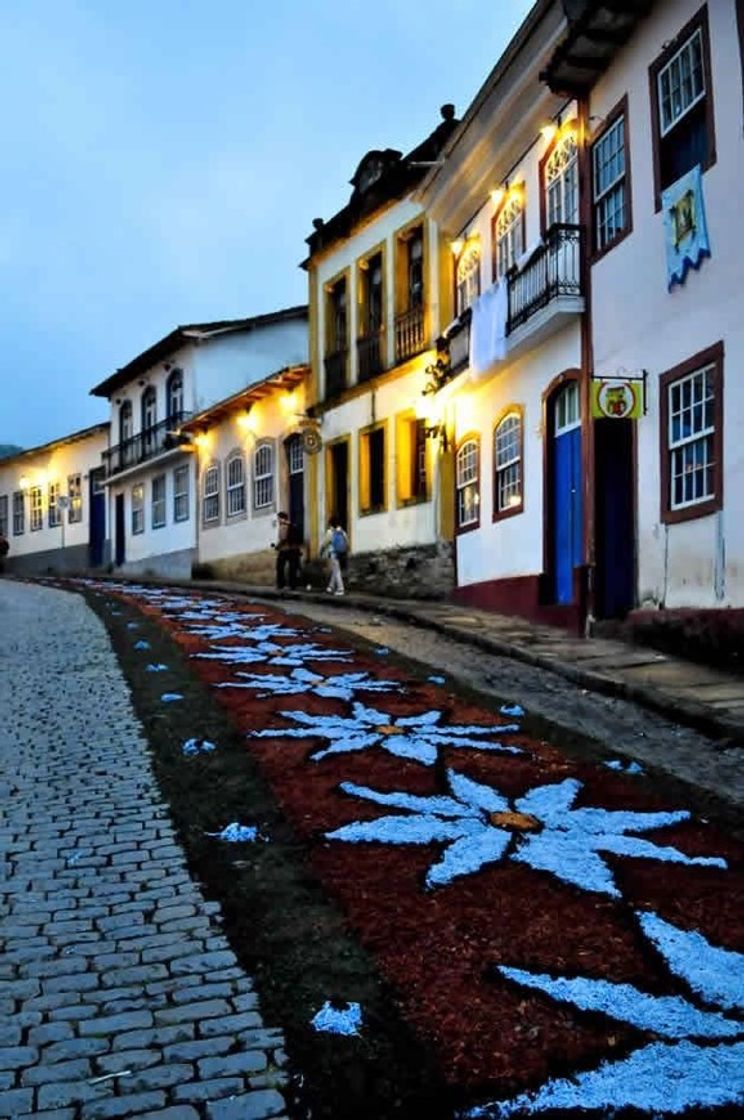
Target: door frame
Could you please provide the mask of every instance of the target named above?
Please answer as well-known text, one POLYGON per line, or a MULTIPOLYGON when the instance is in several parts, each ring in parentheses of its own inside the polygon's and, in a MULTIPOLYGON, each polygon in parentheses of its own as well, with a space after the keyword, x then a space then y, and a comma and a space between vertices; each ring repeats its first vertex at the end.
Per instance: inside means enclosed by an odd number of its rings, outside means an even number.
POLYGON ((554 469, 554 402, 559 391, 571 382, 576 382, 581 411, 579 428, 581 435, 582 541, 582 550, 585 556, 587 551, 586 530, 586 496, 585 489, 586 467, 585 408, 580 368, 573 367, 566 369, 554 377, 545 388, 541 397, 541 406, 543 442, 543 559, 542 598, 544 602, 555 603, 555 573, 553 559, 555 525, 553 493, 554 469))
POLYGON ((351 481, 351 450, 352 442, 350 433, 328 441, 325 446, 325 521, 333 514, 340 515, 340 511, 335 508, 335 483, 334 448, 345 443, 347 451, 346 490, 347 524, 343 525, 350 542, 352 537, 351 514, 351 496, 352 492, 351 481))

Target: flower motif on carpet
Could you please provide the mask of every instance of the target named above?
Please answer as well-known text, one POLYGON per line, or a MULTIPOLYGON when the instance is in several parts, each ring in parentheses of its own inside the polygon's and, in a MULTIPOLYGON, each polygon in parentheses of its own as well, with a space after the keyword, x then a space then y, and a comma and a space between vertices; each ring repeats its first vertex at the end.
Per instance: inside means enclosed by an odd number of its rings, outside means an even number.
POLYGON ((302 695, 310 693, 326 698, 352 700, 358 691, 382 693, 405 692, 405 687, 401 681, 389 680, 373 677, 367 672, 345 673, 327 677, 301 667, 286 674, 256 674, 238 671, 236 675, 241 680, 222 682, 215 687, 257 690, 258 697, 272 695, 302 695))
POLYGON ((318 661, 332 661, 349 662, 353 657, 353 651, 349 649, 334 649, 313 643, 291 643, 283 646, 270 642, 260 642, 255 645, 241 646, 213 646, 210 651, 197 653, 192 655, 195 659, 212 660, 227 664, 247 664, 264 663, 292 667, 303 667, 305 660, 318 661))
POLYGON ((441 725, 442 711, 433 710, 409 717, 397 717, 353 701, 351 718, 338 715, 314 715, 299 711, 281 711, 281 715, 302 726, 288 729, 267 729, 250 732, 254 738, 320 738, 328 740, 329 746, 310 756, 315 762, 331 755, 359 751, 378 746, 393 755, 431 765, 437 760, 439 747, 448 747, 523 754, 518 748, 505 746, 482 737, 519 731, 518 725, 513 724, 497 726, 441 725))
POLYGON ((451 769, 447 773, 451 796, 416 796, 403 792, 381 792, 345 781, 340 787, 344 792, 383 805, 409 811, 407 816, 390 815, 369 821, 351 823, 326 834, 327 838, 341 841, 415 844, 446 843, 442 859, 430 868, 425 879, 429 888, 445 885, 505 857, 550 874, 581 889, 621 897, 602 852, 688 864, 726 867, 726 861, 717 857, 689 857, 672 847, 658 846, 651 841, 626 833, 648 831, 689 819, 688 811, 658 812, 613 811, 596 808, 571 808, 583 784, 576 779, 535 787, 512 803, 494 788, 479 783, 451 769))
POLYGON ((245 639, 260 642, 268 641, 278 637, 284 638, 296 637, 301 633, 297 629, 284 626, 278 623, 272 623, 257 625, 246 624, 246 616, 242 615, 243 622, 232 622, 225 624, 216 623, 201 625, 193 625, 186 627, 187 632, 211 641, 218 641, 231 638, 245 639))

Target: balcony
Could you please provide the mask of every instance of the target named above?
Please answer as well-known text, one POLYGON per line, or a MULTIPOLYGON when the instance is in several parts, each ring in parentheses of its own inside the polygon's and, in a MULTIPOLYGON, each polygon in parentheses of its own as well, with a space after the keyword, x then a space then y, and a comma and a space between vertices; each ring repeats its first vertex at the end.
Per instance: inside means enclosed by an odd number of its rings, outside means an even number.
POLYGON ((172 415, 172 416, 103 452, 103 460, 107 478, 144 463, 173 448, 174 443, 167 437, 191 417, 192 413, 183 411, 172 415))
POLYGON ((424 323, 424 306, 417 306, 395 316, 395 352, 396 364, 405 361, 422 352, 425 348, 424 323))
POLYGON ((325 371, 325 395, 326 399, 338 396, 347 387, 347 350, 345 346, 327 354, 324 361, 325 371))
POLYGON ((357 378, 358 382, 366 381, 382 372, 384 368, 383 350, 384 340, 384 331, 380 328, 357 339, 357 378))

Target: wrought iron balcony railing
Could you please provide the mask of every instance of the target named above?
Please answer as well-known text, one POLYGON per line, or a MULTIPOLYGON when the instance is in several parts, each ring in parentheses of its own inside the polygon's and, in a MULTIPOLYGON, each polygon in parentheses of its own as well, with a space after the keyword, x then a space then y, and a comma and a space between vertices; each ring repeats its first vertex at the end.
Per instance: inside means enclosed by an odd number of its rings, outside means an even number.
POLYGON ((384 331, 380 328, 357 339, 357 380, 361 382, 370 379, 383 371, 384 367, 383 351, 384 339, 384 331))
POLYGON ((104 452, 103 459, 107 478, 153 458, 173 446, 169 438, 169 434, 177 431, 181 424, 191 418, 192 413, 182 411, 148 428, 104 452))
POLYGON ((347 385, 347 348, 344 346, 326 355, 324 363, 325 367, 325 398, 331 398, 339 395, 347 385))
POLYGON ((522 269, 508 275, 508 314, 506 328, 507 336, 539 310, 559 296, 583 296, 582 265, 583 231, 580 225, 555 224, 546 232, 543 244, 535 251, 522 269))
POLYGON ((424 321, 424 306, 417 306, 395 316, 395 350, 396 362, 402 362, 425 350, 424 321))

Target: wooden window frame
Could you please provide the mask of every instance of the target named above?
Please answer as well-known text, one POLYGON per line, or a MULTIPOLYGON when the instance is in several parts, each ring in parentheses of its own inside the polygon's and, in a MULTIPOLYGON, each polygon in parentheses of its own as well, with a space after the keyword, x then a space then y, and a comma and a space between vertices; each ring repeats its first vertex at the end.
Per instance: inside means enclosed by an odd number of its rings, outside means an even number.
POLYGON ((253 452, 253 464, 252 507, 253 513, 259 516, 269 514, 275 510, 276 502, 276 481, 277 465, 276 444, 274 439, 266 438, 257 442, 253 452), (262 473, 258 473, 258 456, 266 450, 270 453, 270 463, 271 469, 262 473), (259 484, 265 482, 269 480, 270 490, 268 500, 259 502, 258 498, 259 484))
POLYGON ((145 491, 143 482, 132 485, 130 498, 131 506, 131 532, 132 536, 145 534, 145 491))
POLYGON ((7 494, 0 495, 0 535, 8 539, 10 535, 9 514, 9 499, 7 494))
POLYGON ((474 302, 481 294, 482 247, 479 236, 471 236, 466 239, 461 251, 454 260, 454 308, 457 319, 471 310, 474 302), (468 252, 472 253, 477 251, 477 265, 468 276, 475 275, 477 278, 476 291, 474 296, 466 306, 459 308, 459 291, 460 283, 458 278, 460 263, 468 252))
POLYGON ((174 523, 181 523, 189 520, 190 514, 190 473, 188 465, 183 465, 173 469, 173 519, 174 523), (179 489, 179 475, 185 478, 185 488, 179 489), (185 506, 185 514, 179 506, 179 499, 185 506))
POLYGON ((206 466, 203 473, 202 490, 202 514, 201 518, 203 527, 207 528, 216 526, 220 524, 221 502, 221 478, 220 463, 211 460, 206 466), (216 499, 216 514, 212 517, 207 517, 207 503, 209 499, 216 499), (213 489, 207 490, 207 482, 213 471, 216 479, 216 484, 213 489))
MULTIPOLYGON (((504 197, 496 209, 491 219, 491 262, 492 282, 496 282, 506 277, 514 266, 516 261, 503 274, 499 274, 498 263, 498 245, 497 228, 498 222, 509 200, 509 196, 515 192, 513 187, 511 191, 507 191, 504 197)), ((521 220, 522 254, 526 249, 527 245, 526 234, 526 190, 523 184, 518 190, 521 206, 521 220)))
POLYGON ((426 421, 418 417, 414 410, 408 410, 395 415, 395 454, 396 476, 396 508, 404 508, 425 503, 431 499, 431 472, 428 445, 426 441, 426 421), (414 457, 417 445, 410 435, 419 425, 424 425, 425 473, 425 486, 423 495, 413 493, 414 457))
POLYGON ((43 488, 38 485, 29 487, 29 532, 35 532, 43 530, 43 488))
POLYGON ((455 451, 454 462, 455 510, 455 531, 458 536, 471 532, 480 528, 481 467, 482 460, 480 441, 480 432, 468 432, 459 440, 455 451), (475 494, 476 519, 463 525, 460 521, 460 511, 459 494, 470 482, 460 485, 459 478, 459 458, 461 453, 470 442, 475 445, 476 461, 475 494))
POLYGON ((25 494, 23 490, 19 490, 12 493, 12 498, 11 511, 13 526, 13 536, 19 536, 25 534, 25 494))
POLYGON ((225 484, 225 515, 228 520, 245 517, 247 512, 246 477, 247 473, 243 454, 239 451, 233 451, 228 456, 225 462, 224 480, 225 484), (231 466, 236 463, 240 463, 241 469, 241 475, 239 483, 231 483, 230 478, 231 466), (238 509, 231 510, 231 496, 242 493, 242 503, 238 509))
POLYGON ((523 513, 524 509, 524 406, 513 404, 502 410, 493 426, 492 438, 493 458, 493 472, 492 521, 498 522, 523 513), (496 440, 499 429, 512 415, 519 420, 519 502, 502 510, 498 506, 498 487, 499 469, 497 455, 496 440))
POLYGON ((82 476, 79 472, 68 476, 68 497, 69 501, 68 510, 68 524, 83 522, 82 476))
POLYGON ((695 33, 699 28, 701 32, 703 65, 705 84, 705 115, 708 144, 706 158, 701 167, 703 173, 716 164, 717 158, 715 128, 715 121, 708 13, 707 3, 700 8, 665 47, 648 68, 649 80, 652 151, 654 182, 654 203, 656 213, 661 209, 661 194, 663 189, 661 185, 661 126, 658 97, 658 75, 670 60, 695 33))
POLYGON ((154 530, 165 528, 167 524, 167 488, 166 473, 164 472, 153 477, 151 481, 151 529, 154 530), (162 483, 163 492, 161 498, 156 498, 156 484, 162 483), (162 505, 162 519, 156 522, 156 509, 160 509, 162 505))
POLYGON ((547 232, 547 191, 546 172, 547 166, 559 143, 570 131, 577 137, 577 223, 581 223, 582 205, 581 160, 581 152, 579 144, 579 119, 575 117, 565 122, 552 138, 538 164, 539 207, 540 219, 540 233, 543 238, 547 232))
POLYGON ((48 483, 47 506, 48 528, 57 528, 62 524, 63 512, 59 504, 59 499, 61 495, 61 485, 59 481, 48 483))
POLYGON ((627 92, 607 115, 604 121, 591 140, 589 158, 591 190, 590 202, 591 208, 591 261, 593 265, 624 240, 633 231, 632 196, 632 186, 628 97, 627 92), (618 122, 622 118, 624 122, 624 153, 625 167, 623 176, 625 200, 625 223, 622 230, 600 248, 596 247, 597 232, 595 188, 594 154, 595 148, 618 122))
POLYGON ((359 430, 358 441, 359 517, 365 517, 387 512, 389 507, 388 484, 389 478, 388 457, 389 445, 388 440, 387 421, 383 420, 367 426, 359 430), (373 433, 383 431, 383 467, 382 490, 383 501, 381 505, 371 506, 371 486, 369 440, 373 433))
POLYGON ((720 341, 661 374, 659 380, 660 407, 659 412, 660 421, 659 442, 661 488, 660 498, 661 520, 667 524, 674 524, 707 516, 723 508, 723 440, 724 406, 723 396, 724 382, 724 343, 720 341), (669 446, 669 389, 672 384, 711 365, 714 366, 715 391, 713 444, 715 460, 714 465, 714 492, 712 496, 680 509, 671 508, 671 477, 670 464, 671 450, 669 446))

